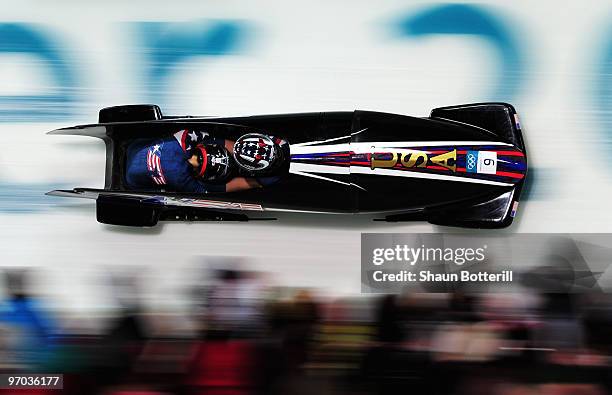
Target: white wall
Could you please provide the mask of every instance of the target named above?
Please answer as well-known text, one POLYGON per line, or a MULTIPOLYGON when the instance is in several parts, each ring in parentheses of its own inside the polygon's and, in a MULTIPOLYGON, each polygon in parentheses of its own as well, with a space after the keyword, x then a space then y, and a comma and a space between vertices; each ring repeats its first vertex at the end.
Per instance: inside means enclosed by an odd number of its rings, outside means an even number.
MULTIPOLYGON (((531 1, 469 3, 467 11, 492 19, 494 37, 475 34, 443 34, 413 37, 398 34, 399 22, 442 6, 426 2, 392 1, 279 2, 275 1, 130 1, 81 2, 69 1, 40 1, 4 2, 0 21, 38 28, 70 67, 74 114, 15 122, 0 118, 0 264, 44 267, 44 288, 62 308, 86 309, 110 298, 95 282, 104 267, 132 265, 144 267, 150 294, 158 303, 181 304, 178 288, 187 281, 181 271, 192 267, 202 255, 241 255, 253 257, 253 267, 272 272, 277 283, 320 287, 332 293, 359 292, 359 243, 361 231, 425 232, 445 230, 425 224, 388 224, 355 218, 289 217, 270 223, 231 223, 169 224, 153 231, 131 231, 96 224, 93 204, 43 198, 39 192, 56 187, 103 185, 103 146, 90 138, 44 136, 45 132, 57 127, 96 121, 99 107, 158 99, 166 112, 219 115, 367 109, 426 116, 432 107, 493 99, 512 101, 521 117, 532 166, 537 176, 529 198, 521 203, 519 219, 508 232, 603 232, 612 231, 612 211, 609 206, 612 183, 608 168, 609 148, 604 143, 611 130, 605 130, 604 113, 596 104, 609 103, 597 95, 597 84, 611 83, 602 72, 603 49, 612 39, 609 27, 612 7, 608 1, 571 2, 531 1), (137 22, 175 22, 166 28, 180 40, 182 33, 198 44, 198 31, 227 20, 240 30, 238 45, 227 54, 189 57, 164 74, 168 84, 155 93, 155 83, 145 79, 153 65, 147 56, 152 49, 135 33, 137 22), (498 85, 507 72, 514 73, 517 87, 498 85), (520 61, 516 68, 503 69, 513 50, 520 61)), ((0 96, 55 91, 54 82, 46 65, 30 54, 0 52, 0 96)))

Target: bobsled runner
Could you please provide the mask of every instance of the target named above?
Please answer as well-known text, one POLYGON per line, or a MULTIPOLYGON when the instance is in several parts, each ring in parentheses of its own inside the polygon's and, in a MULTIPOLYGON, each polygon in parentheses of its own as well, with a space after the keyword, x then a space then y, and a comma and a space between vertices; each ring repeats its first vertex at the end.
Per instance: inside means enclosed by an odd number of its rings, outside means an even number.
POLYGON ((106 165, 104 189, 78 188, 52 191, 47 194, 95 199, 98 222, 117 225, 153 226, 160 220, 244 220, 274 217, 274 213, 283 211, 351 214, 368 213, 385 222, 423 220, 440 225, 481 228, 501 228, 512 224, 527 172, 527 158, 518 118, 512 105, 503 103, 479 103, 433 109, 429 117, 422 118, 368 111, 336 112, 230 117, 165 116, 156 105, 127 105, 100 109, 99 123, 54 130, 48 134, 90 136, 102 139, 106 145, 106 165), (193 164, 190 176, 183 172, 186 161, 193 164))

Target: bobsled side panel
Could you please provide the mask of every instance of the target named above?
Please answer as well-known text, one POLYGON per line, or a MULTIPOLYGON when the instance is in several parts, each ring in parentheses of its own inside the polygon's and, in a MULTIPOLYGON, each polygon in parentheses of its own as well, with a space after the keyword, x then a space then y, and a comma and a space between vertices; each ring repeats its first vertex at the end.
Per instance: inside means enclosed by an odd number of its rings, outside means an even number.
POLYGON ((162 114, 160 109, 157 105, 145 104, 140 104, 136 105, 123 105, 103 108, 99 112, 99 123, 128 122, 162 120, 162 114))
POLYGON ((445 119, 472 125, 486 129, 497 135, 501 141, 505 141, 510 143, 525 152, 525 147, 517 114, 515 109, 512 105, 505 103, 474 103, 454 106, 437 108, 433 110, 430 115, 431 118, 445 119))
POLYGON ((422 146, 431 141, 463 141, 496 141, 500 140, 497 136, 490 132, 479 128, 446 122, 440 120, 366 111, 355 111, 353 123, 353 137, 352 142, 356 143, 377 142, 420 142, 422 146))
POLYGON ((113 196, 107 196, 101 193, 96 200, 96 217, 99 223, 114 225, 133 226, 148 227, 155 226, 158 222, 161 209, 159 205, 145 203, 142 199, 136 198, 113 196))
POLYGON ((491 195, 479 201, 466 201, 439 207, 433 207, 429 208, 424 212, 426 220, 433 224, 447 226, 451 226, 471 228, 504 228, 512 224, 518 208, 518 198, 522 184, 499 195, 491 195))

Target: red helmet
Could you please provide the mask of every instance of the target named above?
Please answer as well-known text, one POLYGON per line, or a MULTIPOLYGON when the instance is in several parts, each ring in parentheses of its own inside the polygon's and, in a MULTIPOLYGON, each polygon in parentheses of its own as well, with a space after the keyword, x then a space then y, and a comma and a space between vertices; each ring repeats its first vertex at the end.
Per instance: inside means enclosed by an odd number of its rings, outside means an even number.
POLYGON ((197 156, 199 166, 195 169, 196 177, 201 178, 204 176, 207 167, 208 161, 207 152, 204 146, 200 144, 195 147, 192 153, 197 156))

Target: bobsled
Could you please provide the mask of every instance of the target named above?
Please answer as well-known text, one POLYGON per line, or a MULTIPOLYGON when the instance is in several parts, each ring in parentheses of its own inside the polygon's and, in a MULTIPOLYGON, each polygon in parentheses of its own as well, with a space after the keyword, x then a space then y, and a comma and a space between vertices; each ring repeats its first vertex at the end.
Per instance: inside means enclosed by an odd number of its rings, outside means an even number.
MULTIPOLYGON (((83 188, 50 191, 50 195, 96 199, 97 221, 108 224, 134 226, 153 226, 161 220, 229 220, 242 221, 274 217, 279 212, 354 214, 368 213, 378 220, 393 222, 418 220, 440 225, 476 228, 500 228, 509 226, 515 216, 527 172, 527 156, 518 117, 513 106, 505 103, 478 103, 433 109, 427 118, 369 111, 328 112, 228 117, 166 116, 157 105, 126 105, 100 109, 98 123, 58 129, 48 133, 55 135, 84 135, 102 139, 106 146, 105 186, 101 189, 83 188), (282 161, 265 175, 277 181, 262 187, 231 192, 207 191, 198 193, 176 190, 162 184, 149 188, 139 188, 128 184, 126 159, 130 145, 135 141, 155 140, 179 133, 203 133, 217 139, 237 141, 247 135, 268 136, 283 143, 282 161)), ((230 154, 225 162, 230 177, 258 176, 256 168, 246 166, 230 154)))

